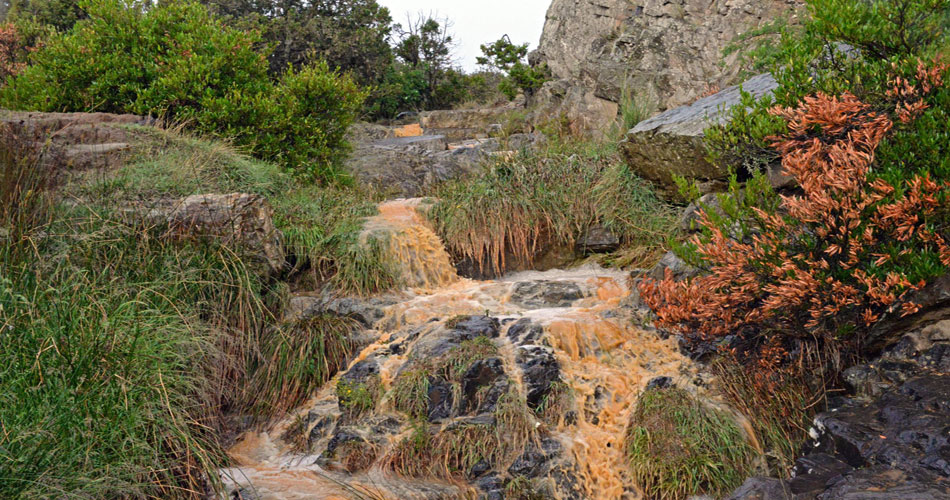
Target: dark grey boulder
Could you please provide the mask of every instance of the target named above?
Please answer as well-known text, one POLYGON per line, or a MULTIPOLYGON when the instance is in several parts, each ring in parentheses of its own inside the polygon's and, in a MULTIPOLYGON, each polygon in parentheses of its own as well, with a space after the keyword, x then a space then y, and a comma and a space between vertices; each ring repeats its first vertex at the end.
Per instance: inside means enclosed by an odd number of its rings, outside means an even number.
POLYGON ((516 345, 526 345, 538 343, 542 338, 544 331, 541 325, 533 322, 528 318, 522 318, 507 328, 507 337, 516 345))
POLYGON ((550 391, 552 383, 560 379, 560 366, 551 348, 533 345, 527 345, 517 348, 516 361, 522 372, 522 382, 525 390, 527 403, 530 408, 534 409, 538 408, 550 391))
POLYGON ((620 245, 620 238, 611 231, 602 225, 597 224, 590 226, 581 237, 577 240, 576 245, 577 251, 583 254, 600 253, 605 253, 615 251, 620 245))
POLYGON ((691 278, 699 274, 699 270, 691 266, 681 259, 673 252, 669 250, 649 272, 648 277, 657 280, 661 280, 665 278, 667 268, 671 271, 674 279, 679 280, 691 278))
POLYGON ((884 465, 875 465, 846 476, 824 492, 817 496, 817 500, 950 500, 950 486, 946 478, 920 470, 906 471, 884 465))
MULTIPOLYGON (((628 132, 621 145, 626 162, 636 174, 655 183, 668 197, 676 197, 678 189, 673 178, 679 176, 698 182, 703 193, 722 191, 726 184, 728 172, 709 162, 703 140, 705 130, 710 126, 728 123, 730 118, 729 109, 741 102, 740 85, 733 86, 684 106, 677 107, 641 122, 628 132)), ((771 94, 778 84, 770 74, 761 74, 747 80, 741 85, 741 89, 758 98, 771 94)))
POLYGON ((730 495, 725 500, 796 500, 785 482, 779 479, 766 477, 757 476, 749 478, 736 490, 730 495))
POLYGON ((537 280, 539 281, 521 282, 516 285, 511 296, 511 302, 526 308, 543 308, 568 307, 575 301, 585 296, 579 285, 573 282, 565 281, 537 280))

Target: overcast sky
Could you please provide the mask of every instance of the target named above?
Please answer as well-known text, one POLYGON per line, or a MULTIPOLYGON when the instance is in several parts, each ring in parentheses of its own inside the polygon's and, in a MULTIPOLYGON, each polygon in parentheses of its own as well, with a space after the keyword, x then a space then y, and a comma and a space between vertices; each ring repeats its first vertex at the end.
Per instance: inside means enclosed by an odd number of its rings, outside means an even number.
POLYGON ((377 0, 379 4, 388 7, 395 22, 405 23, 407 12, 414 17, 420 12, 427 14, 431 12, 439 18, 446 17, 455 24, 451 30, 455 34, 457 62, 469 71, 477 68, 475 58, 481 54, 479 48, 481 44, 496 40, 506 33, 515 44, 529 43, 529 51, 537 48, 541 33, 547 8, 552 0, 377 0))

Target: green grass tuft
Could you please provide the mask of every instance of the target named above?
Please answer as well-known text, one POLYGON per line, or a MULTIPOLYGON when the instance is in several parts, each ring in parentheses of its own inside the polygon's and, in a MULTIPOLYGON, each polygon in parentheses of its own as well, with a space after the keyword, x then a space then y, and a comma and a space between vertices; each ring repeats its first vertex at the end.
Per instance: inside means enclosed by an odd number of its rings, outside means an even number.
POLYGON ((626 453, 635 479, 647 497, 659 500, 677 500, 700 494, 718 495, 736 488, 747 477, 756 452, 736 423, 727 413, 706 406, 683 389, 650 390, 641 394, 631 420, 626 439, 626 453))
POLYGON ((440 200, 428 213, 451 254, 458 260, 467 259, 476 264, 480 272, 497 275, 507 270, 531 267, 542 251, 557 247, 571 248, 589 226, 599 223, 606 224, 628 244, 647 248, 646 254, 655 255, 672 234, 676 226, 674 212, 667 204, 657 198, 651 185, 635 176, 624 166, 615 145, 564 141, 552 139, 544 150, 537 152, 522 152, 510 159, 494 159, 480 177, 449 182, 441 187, 435 195, 440 200))

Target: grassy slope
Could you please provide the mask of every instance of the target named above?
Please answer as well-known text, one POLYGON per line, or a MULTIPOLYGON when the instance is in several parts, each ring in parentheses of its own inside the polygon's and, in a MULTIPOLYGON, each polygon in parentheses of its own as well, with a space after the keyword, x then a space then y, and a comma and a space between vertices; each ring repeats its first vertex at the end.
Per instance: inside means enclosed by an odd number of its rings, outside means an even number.
POLYGON ((274 307, 281 300, 280 288, 247 270, 236 251, 213 243, 163 240, 155 228, 116 209, 124 204, 199 193, 242 191, 266 195, 275 206, 276 219, 292 247, 303 255, 318 255, 323 259, 316 280, 332 279, 342 267, 333 261, 354 246, 360 216, 373 213, 375 204, 350 191, 297 186, 274 166, 246 158, 221 145, 142 128, 140 140, 127 165, 109 175, 89 174, 62 187, 64 201, 42 203, 43 170, 9 155, 0 159, 0 178, 19 181, 25 189, 2 190, 5 209, 0 216, 0 333, 5 347, 0 353, 0 498, 200 497, 208 485, 206 471, 225 461, 217 438, 229 411, 254 412, 264 417, 296 404, 337 370, 348 352, 347 334, 352 325, 338 317, 319 317, 302 324, 279 324, 274 307))

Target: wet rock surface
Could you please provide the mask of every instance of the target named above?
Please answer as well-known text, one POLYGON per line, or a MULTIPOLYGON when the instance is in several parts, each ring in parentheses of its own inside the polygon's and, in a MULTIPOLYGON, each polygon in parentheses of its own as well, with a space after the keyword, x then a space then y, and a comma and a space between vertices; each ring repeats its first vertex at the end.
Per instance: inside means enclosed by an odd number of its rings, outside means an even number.
POLYGON ((740 35, 765 24, 796 9, 801 4, 793 1, 771 0, 728 2, 705 2, 694 0, 671 2, 650 1, 635 3, 624 0, 554 0, 548 10, 539 48, 531 57, 532 62, 547 64, 554 76, 536 98, 537 104, 551 108, 548 117, 563 112, 575 129, 595 131, 610 125, 616 118, 616 108, 625 89, 635 89, 637 99, 656 103, 661 111, 686 104, 715 88, 723 88, 736 83, 735 78, 741 68, 736 51, 723 59, 723 49, 740 35))
POLYGON ((552 281, 533 281, 518 283, 515 287, 510 300, 524 307, 533 308, 567 307, 577 300, 583 298, 583 293, 577 283, 552 281))
POLYGON ((736 500, 765 499, 855 499, 950 499, 950 375, 946 362, 950 321, 943 320, 909 332, 873 362, 848 368, 843 376, 850 393, 815 418, 811 441, 804 446, 805 453, 795 464, 793 477, 787 481, 759 478, 752 478, 729 498, 736 500))
POLYGON ((121 165, 131 148, 132 134, 126 126, 134 125, 143 126, 156 126, 156 119, 128 114, 94 113, 61 113, 15 112, 0 110, 0 127, 6 128, 18 135, 43 145, 44 149, 42 159, 66 171, 79 171, 91 169, 116 167, 121 165))
POLYGON ((483 121, 497 118, 506 108, 452 111, 436 111, 423 114, 421 121, 425 131, 424 135, 400 137, 394 135, 390 128, 363 124, 351 137, 355 147, 345 163, 350 171, 363 182, 391 195, 408 197, 419 196, 439 183, 477 173, 495 155, 510 151, 533 150, 543 143, 543 136, 536 133, 515 133, 503 138, 488 138, 485 132, 487 125, 483 121), (466 125, 471 126, 454 128, 448 125, 466 125))

